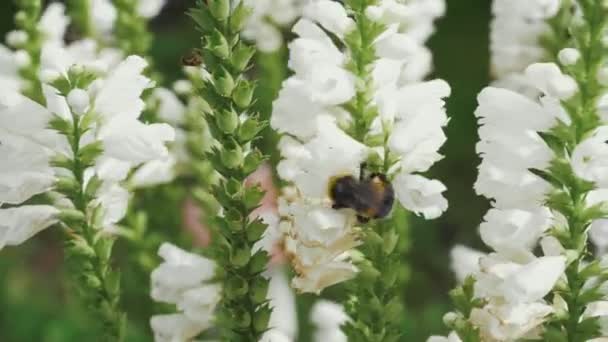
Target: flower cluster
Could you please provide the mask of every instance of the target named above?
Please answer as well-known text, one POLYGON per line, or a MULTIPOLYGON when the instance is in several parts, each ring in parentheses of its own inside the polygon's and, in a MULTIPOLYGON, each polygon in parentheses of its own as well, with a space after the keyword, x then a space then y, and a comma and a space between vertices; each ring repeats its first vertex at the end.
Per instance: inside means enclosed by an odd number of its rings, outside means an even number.
POLYGON ((496 80, 496 85, 517 91, 528 90, 529 85, 522 73, 532 63, 547 61, 553 58, 548 43, 554 33, 548 20, 557 16, 560 9, 560 0, 547 1, 543 0, 524 1, 494 0, 492 6, 492 12, 494 17, 491 23, 491 40, 490 44, 492 73, 496 80))
POLYGON ((359 178, 362 164, 373 161, 387 166, 385 172, 390 173, 397 197, 403 206, 428 218, 436 218, 448 205, 440 194, 446 189, 441 183, 427 179, 417 173, 427 171, 433 163, 441 158, 437 151, 446 139, 441 128, 447 124, 443 98, 449 95, 450 90, 446 83, 440 80, 411 84, 410 61, 415 60, 423 48, 412 38, 398 31, 396 26, 389 27, 373 42, 377 55, 373 61, 373 98, 367 100, 376 103, 378 110, 360 118, 355 107, 361 80, 349 67, 348 51, 341 51, 324 30, 345 41, 356 27, 355 23, 340 4, 329 1, 317 1, 304 7, 304 17, 295 24, 294 31, 298 36, 290 45, 290 68, 296 73, 284 82, 280 95, 275 102, 271 122, 272 127, 284 134, 279 147, 284 158, 278 166, 279 175, 285 180, 292 182, 294 187, 286 190, 280 209, 288 236, 287 241, 298 277, 294 279, 294 286, 304 292, 319 292, 324 288, 353 277, 356 272, 346 253, 360 243, 356 213, 351 210, 332 210, 328 190, 335 178, 346 175, 359 178))
POLYGON ((152 316, 151 323, 156 342, 189 341, 211 327, 213 323, 215 308, 220 300, 221 288, 216 284, 212 283, 216 266, 214 262, 199 255, 187 252, 167 242, 160 247, 158 254, 164 260, 151 274, 152 289, 151 296, 156 301, 174 304, 180 312, 176 313, 152 316))
MULTIPOLYGON (((602 308, 605 296, 603 288, 606 270, 602 262, 592 258, 587 247, 589 228, 594 221, 606 216, 604 181, 606 139, 600 99, 605 95, 601 81, 603 59, 596 54, 602 47, 602 37, 606 23, 606 7, 600 4, 580 3, 580 17, 575 17, 566 25, 574 33, 573 41, 562 43, 578 47, 562 49, 558 56, 561 66, 551 63, 539 63, 528 66, 521 76, 525 84, 533 88, 539 96, 535 98, 511 90, 489 87, 479 94, 476 114, 480 121, 478 152, 482 158, 475 190, 493 201, 493 208, 489 211, 480 227, 481 239, 494 251, 487 256, 461 247, 453 252, 455 269, 464 284, 452 293, 458 312, 446 314, 445 321, 464 340, 511 341, 521 339, 546 339, 552 336, 566 336, 568 340, 590 340, 604 335, 597 325, 587 326, 588 321, 599 322, 606 313, 602 308), (534 254, 540 244, 542 256, 534 254)), ((557 5, 548 7, 554 13, 557 5)))
MULTIPOLYGON (((18 77, 8 60, 6 74, 1 83, 0 115, 2 123, 0 134, 2 160, 12 161, 1 168, 2 179, 0 189, 0 216, 4 217, 0 237, 0 247, 21 244, 40 231, 54 224, 60 224, 66 233, 66 254, 71 263, 77 283, 97 310, 101 321, 109 327, 106 333, 112 339, 121 339, 124 319, 118 307, 118 273, 108 268, 116 224, 126 215, 129 195, 123 183, 130 171, 141 164, 166 157, 168 153, 165 143, 173 139, 173 129, 166 125, 147 125, 138 120, 144 105, 140 97, 143 91, 153 86, 152 82, 141 74, 148 63, 135 55, 122 60, 118 51, 111 49, 99 49, 93 40, 79 40, 66 45, 63 40, 69 20, 62 4, 51 4, 45 11, 35 29, 26 21, 22 30, 9 33, 8 42, 17 50, 14 54, 5 50, 5 57, 28 56, 27 71, 18 77), (32 79, 39 85, 40 98, 32 89, 32 79)), ((35 21, 35 8, 27 8, 35 21)), ((26 17, 25 11, 18 16, 26 17)))

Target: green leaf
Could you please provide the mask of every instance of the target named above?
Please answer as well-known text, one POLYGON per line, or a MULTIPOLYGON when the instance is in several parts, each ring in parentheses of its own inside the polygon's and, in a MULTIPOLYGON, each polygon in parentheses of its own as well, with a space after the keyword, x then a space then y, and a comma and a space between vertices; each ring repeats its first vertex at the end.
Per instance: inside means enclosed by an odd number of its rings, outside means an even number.
POLYGON ((83 147, 78 151, 78 157, 85 168, 94 165, 96 159, 102 155, 103 151, 103 143, 100 141, 96 141, 83 147))

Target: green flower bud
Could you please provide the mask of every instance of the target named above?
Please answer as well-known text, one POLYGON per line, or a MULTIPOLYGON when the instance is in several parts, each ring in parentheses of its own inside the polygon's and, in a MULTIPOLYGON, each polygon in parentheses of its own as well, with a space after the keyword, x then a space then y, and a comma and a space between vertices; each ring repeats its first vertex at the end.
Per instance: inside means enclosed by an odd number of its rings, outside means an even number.
POLYGON ((73 160, 63 154, 56 154, 51 158, 50 163, 51 166, 71 170, 73 169, 73 160))
POLYGON ((230 0, 208 0, 208 7, 210 12, 215 19, 219 21, 226 21, 230 15, 230 0))
POLYGON ((250 293, 250 298, 254 304, 261 304, 267 300, 269 284, 268 280, 261 277, 254 278, 250 287, 251 288, 250 293))
POLYGON ((227 147, 220 152, 220 157, 222 162, 224 166, 230 169, 234 169, 237 168, 243 164, 244 158, 242 148, 236 144, 232 149, 228 149, 231 147, 227 147))
POLYGON ((261 333, 267 330, 269 321, 271 314, 271 310, 268 306, 264 306, 255 313, 253 325, 255 330, 259 333, 261 333))
POLYGON ((243 28, 247 21, 252 11, 251 7, 246 6, 242 0, 234 9, 231 16, 230 21, 230 28, 232 32, 240 32, 243 28))
POLYGON ((232 95, 234 101, 238 107, 244 109, 250 106, 253 96, 254 88, 252 84, 243 79, 241 79, 238 83, 232 95))
POLYGON ((237 71, 242 72, 246 70, 249 64, 251 59, 255 53, 255 48, 251 46, 246 45, 240 42, 239 42, 233 50, 231 58, 231 64, 237 71))
POLYGON ((78 152, 78 157, 85 168, 93 165, 98 157, 103 153, 103 145, 101 141, 96 141, 81 148, 78 152))
POLYGON ((245 174, 249 174, 257 170, 265 158, 260 151, 256 149, 248 154, 245 158, 243 167, 243 171, 245 174))
POLYGON ((230 48, 228 42, 221 32, 215 29, 212 33, 208 38, 206 48, 210 51, 216 56, 221 59, 227 59, 230 55, 230 48))
POLYGON ((248 328, 251 324, 251 316, 245 309, 241 308, 237 308, 232 314, 231 318, 236 325, 241 328, 248 328), (234 319, 235 317, 239 319, 234 319))
POLYGON ((247 231, 247 238, 250 243, 254 243, 260 240, 262 237, 267 228, 267 225, 262 221, 258 219, 256 219, 256 220, 248 224, 246 229, 247 231))
POLYGON ((267 252, 261 250, 257 252, 256 252, 251 259, 250 266, 249 264, 249 269, 252 274, 258 274, 262 272, 266 269, 268 262, 269 258, 267 252))
POLYGON ((264 129, 265 125, 259 122, 257 118, 253 117, 250 117, 242 123, 239 128, 238 135, 239 140, 243 142, 248 142, 255 138, 259 133, 260 131, 264 129))
POLYGON ((86 217, 85 216, 81 211, 73 209, 65 209, 60 212, 59 216, 59 220, 67 224, 67 225, 76 224, 80 224, 84 222, 85 222, 86 217))
POLYGON ((248 248, 240 248, 236 247, 232 254, 230 258, 230 263, 231 261, 232 265, 238 268, 246 266, 249 262, 251 258, 250 251, 248 248))
POLYGON ((100 289, 102 285, 101 281, 95 275, 88 273, 83 275, 82 276, 84 281, 88 288, 95 289, 100 289))
POLYGON ((55 187, 58 192, 66 194, 70 194, 78 191, 80 187, 79 183, 74 177, 70 175, 71 176, 63 176, 58 178, 55 183, 55 187))
POLYGON ((224 291, 227 297, 231 299, 235 299, 236 298, 241 297, 247 294, 249 290, 248 284, 246 280, 240 277, 236 276, 230 276, 225 283, 224 291))
POLYGON ((232 110, 226 110, 220 111, 222 112, 215 116, 215 120, 217 125, 224 133, 228 134, 232 133, 236 130, 239 125, 239 119, 238 115, 235 111, 231 109, 232 110))
POLYGON ((258 186, 250 187, 244 189, 243 198, 242 202, 248 210, 252 210, 260 206, 261 201, 265 194, 264 190, 258 186))
POLYGON ((214 85, 218 93, 226 97, 230 97, 235 87, 235 83, 233 78, 227 70, 222 69, 218 76, 215 78, 214 85))

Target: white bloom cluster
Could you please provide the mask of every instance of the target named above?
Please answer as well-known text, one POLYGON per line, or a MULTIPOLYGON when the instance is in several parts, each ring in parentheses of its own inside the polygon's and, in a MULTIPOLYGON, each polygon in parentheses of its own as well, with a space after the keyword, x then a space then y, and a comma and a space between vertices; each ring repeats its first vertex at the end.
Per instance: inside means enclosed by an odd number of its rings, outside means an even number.
MULTIPOLYGON (((51 160, 73 159, 74 144, 83 149, 96 145, 101 147, 103 151, 90 168, 84 170, 84 188, 94 179, 102 183, 89 206, 103 208, 102 228, 109 229, 125 215, 129 193, 120 185, 132 168, 146 162, 164 158, 168 155, 165 143, 174 139, 174 131, 170 126, 163 124, 147 125, 138 120, 144 105, 140 97, 143 91, 152 86, 152 82, 141 74, 147 63, 140 57, 132 56, 117 64, 115 56, 97 55, 94 43, 87 41, 78 42, 66 47, 61 43, 51 41, 43 46, 40 75, 43 79, 43 91, 46 102, 46 108, 25 97, 10 87, 2 88, 0 100, 0 156, 7 161, 0 170, 0 203, 18 205, 39 194, 52 192, 57 183, 67 179, 66 170, 51 166, 51 160), (84 89, 75 88, 63 97, 50 83, 59 79, 67 79, 93 71, 98 77, 84 89), (86 117, 89 128, 78 138, 66 136, 51 128, 52 122, 60 121, 70 125, 81 121, 86 117)), ((0 215, 7 218, 0 233, 0 246, 19 244, 39 231, 56 222, 59 209, 70 209, 74 204, 59 197, 53 206, 25 205, 8 209, 0 209, 0 215)))
POLYGON ((247 39, 255 42, 258 49, 263 52, 273 52, 281 48, 283 41, 283 35, 281 30, 290 27, 301 14, 303 4, 308 0, 243 0, 244 4, 251 8, 252 12, 248 19, 243 32, 243 36, 247 39))
MULTIPOLYGON (((568 127, 573 123, 560 102, 571 98, 578 90, 575 80, 561 73, 557 65, 549 63, 531 64, 522 74, 526 83, 534 87, 541 96, 535 100, 510 90, 490 87, 483 90, 478 97, 479 105, 476 114, 481 125, 479 133, 481 139, 476 148, 482 159, 475 187, 478 193, 493 200, 493 208, 489 211, 480 227, 481 240, 495 251, 488 255, 462 247, 455 248, 452 253, 453 267, 461 282, 468 274, 475 277, 475 296, 487 301, 483 307, 473 309, 469 321, 479 329, 484 341, 508 341, 541 337, 542 325, 549 316, 560 309, 560 296, 555 296, 553 304, 546 303, 544 299, 564 275, 568 253, 556 238, 545 233, 549 228, 566 229, 567 225, 563 216, 545 205, 546 199, 554 186, 530 170, 546 172, 558 157, 541 137, 558 125, 568 127), (540 244, 544 256, 537 257, 532 252, 540 244)), ((574 148, 566 161, 577 177, 595 183, 598 188, 588 193, 584 203, 587 208, 606 201, 606 181, 604 157, 607 150, 606 143, 605 126, 600 126, 574 148)), ((605 316, 605 310, 591 311, 585 317, 605 316)), ((597 302, 587 308, 601 307, 603 302, 597 302)))
POLYGON ((150 323, 157 342, 180 342, 193 340, 198 334, 212 327, 215 309, 221 298, 221 289, 218 285, 210 283, 215 275, 215 262, 195 254, 187 252, 166 242, 160 248, 158 253, 163 258, 163 262, 151 273, 151 295, 154 300, 175 305, 179 313, 152 316, 150 323))
MULTIPOLYGON (((290 45, 289 67, 295 74, 285 81, 274 106, 271 121, 271 126, 284 135, 279 145, 283 159, 277 169, 282 179, 293 183, 294 187, 286 190, 280 204, 280 211, 287 236, 286 246, 298 276, 293 280, 293 286, 302 292, 319 292, 324 288, 353 277, 357 271, 349 259, 348 252, 359 244, 357 220, 352 210, 332 210, 328 189, 336 177, 347 175, 358 177, 361 165, 374 153, 380 156, 392 154, 397 161, 391 166, 389 175, 393 182, 396 196, 404 207, 429 218, 437 218, 448 206, 441 193, 446 189, 440 182, 425 178, 418 173, 427 171, 442 156, 437 152, 446 139, 442 129, 448 122, 443 99, 450 94, 450 87, 444 81, 413 82, 422 77, 417 59, 423 49, 418 42, 407 34, 398 32, 398 24, 389 26, 374 42, 377 58, 373 66, 373 100, 380 111, 365 136, 386 136, 386 147, 373 148, 365 145, 347 133, 354 119, 344 106, 357 95, 359 79, 347 69, 349 51, 341 51, 325 31, 342 40, 356 25, 339 2, 320 0, 308 4, 303 8, 304 17, 295 24, 293 31, 298 37, 290 45)), ((385 11, 382 0, 377 11, 385 11)), ((376 13, 375 17, 381 19, 386 16, 376 13)))
POLYGON ((558 13, 560 6, 560 0, 494 0, 492 10, 494 18, 491 24, 491 40, 490 44, 492 72, 497 81, 496 85, 510 89, 521 91, 527 89, 529 85, 522 73, 530 64, 544 61, 548 56, 548 51, 540 44, 543 36, 550 33, 550 28, 547 21, 558 13))

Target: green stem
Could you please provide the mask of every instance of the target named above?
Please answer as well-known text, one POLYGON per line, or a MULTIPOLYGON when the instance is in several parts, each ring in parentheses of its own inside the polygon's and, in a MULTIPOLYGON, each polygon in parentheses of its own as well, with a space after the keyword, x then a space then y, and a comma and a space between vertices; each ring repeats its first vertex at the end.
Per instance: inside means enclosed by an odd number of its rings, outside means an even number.
MULTIPOLYGON (((220 177, 218 183, 213 185, 211 190, 200 187, 199 192, 210 191, 221 207, 221 213, 210 219, 213 240, 208 252, 218 265, 217 280, 222 283, 223 293, 216 315, 221 340, 238 342, 257 341, 267 329, 271 310, 267 300, 268 282, 262 275, 270 258, 265 251, 254 251, 253 245, 261 239, 266 227, 260 220, 252 217, 252 213, 259 205, 264 193, 261 188, 244 186, 248 176, 256 170, 267 157, 260 152, 253 143, 260 138, 260 133, 266 125, 254 108, 255 84, 247 79, 245 74, 250 68, 255 49, 243 42, 240 35, 248 10, 242 2, 234 5, 228 0, 210 0, 205 2, 200 1, 190 13, 203 33, 202 55, 210 75, 200 86, 201 101, 207 104, 204 115, 212 136, 217 143, 206 156, 220 177), (247 113, 246 120, 240 113, 247 113)), ((204 206, 203 196, 196 196, 200 205, 204 206)))
POLYGON ((24 95, 41 104, 45 105, 45 100, 42 91, 42 87, 38 75, 40 67, 41 50, 44 39, 43 35, 38 28, 38 23, 40 19, 42 10, 42 0, 16 0, 18 10, 15 16, 15 24, 17 29, 24 31, 27 35, 27 41, 24 45, 19 47, 23 50, 26 51, 30 58, 30 64, 21 68, 19 72, 25 83, 22 91, 24 95))
POLYGON ((90 212, 85 187, 84 173, 85 167, 80 157, 80 142, 82 131, 80 124, 80 118, 72 114, 73 128, 70 141, 71 149, 74 156, 72 171, 77 183, 77 189, 70 198, 74 204, 75 208, 83 214, 84 218, 76 230, 65 236, 68 242, 84 241, 90 252, 85 258, 76 252, 72 253, 74 257, 73 271, 77 285, 81 287, 84 296, 91 308, 99 317, 103 326, 102 330, 105 336, 104 341, 124 341, 125 314, 120 311, 119 305, 120 295, 117 283, 119 278, 109 280, 113 276, 109 265, 110 253, 106 252, 104 257, 101 253, 110 244, 111 251, 111 242, 104 243, 101 239, 111 239, 95 231, 89 220, 96 215, 90 212), (81 281, 85 279, 91 279, 91 277, 97 281, 81 281), (82 239, 78 239, 79 234, 82 239))
POLYGON ((147 28, 147 21, 138 14, 137 9, 138 1, 149 1, 147 0, 112 0, 113 3, 117 10, 118 15, 115 25, 115 36, 119 47, 128 55, 133 55, 146 56, 152 43, 152 37, 147 28))
MULTIPOLYGON (((570 156, 576 147, 596 128, 601 124, 597 109, 597 102, 602 92, 597 76, 603 62, 603 47, 602 38, 605 26, 605 18, 606 14, 601 1, 579 0, 584 21, 582 29, 574 34, 574 42, 581 53, 580 69, 574 69, 571 74, 578 84, 579 90, 578 97, 565 103, 573 123, 570 127, 573 144, 565 143, 564 148, 570 156)), ((584 216, 586 196, 594 187, 583 186, 585 182, 575 176, 563 185, 570 201, 570 210, 565 215, 568 222, 569 236, 561 242, 567 250, 576 250, 577 258, 568 265, 565 272, 567 280, 567 291, 565 298, 568 308, 568 318, 562 323, 568 342, 582 342, 592 337, 589 332, 581 328, 582 316, 589 301, 582 297, 584 284, 587 279, 581 274, 580 269, 587 259, 592 257, 587 249, 587 234, 590 223, 584 216)), ((567 23, 562 23, 562 31, 567 23)))
POLYGON ((91 21, 90 1, 76 0, 68 0, 67 3, 68 7, 68 11, 73 24, 78 34, 83 37, 93 38, 93 39, 97 40, 96 32, 93 25, 91 21))
MULTIPOLYGON (((375 220, 365 225, 362 235, 363 244, 359 249, 366 260, 357 265, 361 271, 356 280, 345 284, 349 293, 349 299, 346 304, 346 310, 352 320, 343 328, 350 341, 398 341, 402 339, 403 320, 405 309, 403 295, 406 269, 403 264, 403 259, 408 248, 405 239, 407 235, 407 212, 397 204, 390 218, 375 220)), ((349 67, 359 80, 359 87, 353 100, 345 106, 353 118, 353 125, 347 132, 355 139, 364 143, 374 119, 378 118, 378 111, 372 103, 371 97, 373 84, 370 71, 376 58, 373 43, 384 28, 381 24, 372 21, 364 12, 373 1, 364 0, 347 2, 356 22, 356 29, 345 38, 351 57, 349 67)), ((368 163, 373 172, 387 174, 394 161, 388 147, 390 127, 383 127, 384 161, 379 165, 368 163)))

